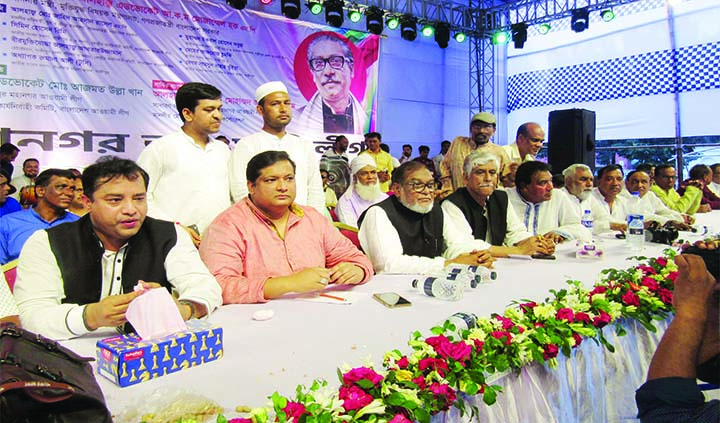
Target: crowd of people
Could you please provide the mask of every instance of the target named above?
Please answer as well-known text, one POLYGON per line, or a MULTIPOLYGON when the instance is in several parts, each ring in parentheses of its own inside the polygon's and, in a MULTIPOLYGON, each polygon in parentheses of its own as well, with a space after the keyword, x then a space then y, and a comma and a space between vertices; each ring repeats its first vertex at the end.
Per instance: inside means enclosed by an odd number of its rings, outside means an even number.
POLYGON ((59 340, 81 336, 99 328, 124 326, 127 306, 139 293, 133 289, 139 282, 148 287, 171 290, 183 319, 204 317, 223 304, 265 302, 287 294, 320 291, 330 284, 364 284, 376 273, 433 273, 452 263, 492 267, 495 260, 512 255, 550 256, 560 242, 592 239, 593 233, 627 231, 627 216, 640 206, 647 222, 688 230, 695 214, 720 208, 720 164, 693 166, 688 179, 676 186, 676 169, 668 164, 639 166, 628 174, 618 165, 604 166, 595 173, 583 164, 572 165, 554 178, 565 187, 555 188, 551 167, 535 159, 546 138, 542 126, 531 121, 518 127, 515 143, 503 147, 492 142, 496 127, 496 116, 483 111, 470 118, 469 135, 442 142, 440 155, 429 159, 429 146, 419 146, 420 155, 412 160, 412 145, 405 145, 399 160, 384 150, 380 132, 365 133, 365 150, 352 159, 347 155, 348 139, 338 135, 332 147, 318 160, 311 142, 285 130, 292 118, 292 101, 283 82, 275 81, 258 86, 255 97, 263 128, 233 145, 217 137, 222 121, 222 92, 209 84, 191 82, 177 89, 176 103, 181 122, 180 129, 149 144, 136 161, 110 157, 90 165, 82 172, 58 169, 39 170, 38 159, 24 160, 22 177, 12 178, 18 147, 2 144, 0 243, 0 264, 18 262, 13 294, 3 289, 0 313, 34 332, 59 340), (321 172, 321 160, 338 160, 346 162, 349 184, 338 193, 328 185, 328 171, 321 172), (333 218, 358 233, 356 241, 343 235, 333 223, 333 218), (580 223, 587 210, 595 217, 592 230, 580 223))

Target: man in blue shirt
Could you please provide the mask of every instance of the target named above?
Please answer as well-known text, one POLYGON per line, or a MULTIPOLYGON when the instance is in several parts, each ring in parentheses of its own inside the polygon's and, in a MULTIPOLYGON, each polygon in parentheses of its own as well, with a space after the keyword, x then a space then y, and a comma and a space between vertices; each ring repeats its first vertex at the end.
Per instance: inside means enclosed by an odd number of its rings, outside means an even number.
POLYGON ((76 215, 66 211, 73 199, 75 187, 75 177, 69 170, 49 169, 40 174, 36 180, 36 195, 38 199, 38 203, 35 207, 5 216, 0 220, 0 264, 4 264, 18 258, 25 241, 37 230, 49 228, 67 222, 72 222, 80 218, 76 215))
POLYGON ((8 196, 16 192, 16 188, 10 184, 9 176, 6 171, 0 169, 0 217, 18 211, 22 210, 22 208, 18 201, 8 196))

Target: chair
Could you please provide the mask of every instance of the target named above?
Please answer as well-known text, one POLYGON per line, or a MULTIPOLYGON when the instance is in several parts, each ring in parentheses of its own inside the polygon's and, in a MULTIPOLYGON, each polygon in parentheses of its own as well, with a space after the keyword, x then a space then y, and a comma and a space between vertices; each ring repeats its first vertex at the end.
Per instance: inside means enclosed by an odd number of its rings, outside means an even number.
POLYGON ((335 210, 335 208, 330 208, 328 207, 327 209, 334 223, 339 223, 339 218, 335 210))
POLYGON ((3 273, 11 292, 13 292, 16 277, 16 273, 18 262, 18 258, 12 261, 3 265, 2 266, 2 273, 3 273))
POLYGON ((340 233, 350 240, 358 249, 362 249, 361 248, 358 236, 358 229, 349 225, 339 222, 334 222, 334 226, 340 231, 340 233))

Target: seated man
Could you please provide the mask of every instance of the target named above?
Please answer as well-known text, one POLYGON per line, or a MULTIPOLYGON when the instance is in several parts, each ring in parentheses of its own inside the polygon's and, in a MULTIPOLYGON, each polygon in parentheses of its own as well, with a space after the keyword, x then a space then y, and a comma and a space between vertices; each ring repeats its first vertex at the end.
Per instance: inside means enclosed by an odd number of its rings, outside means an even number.
POLYGON ((508 202, 507 193, 495 189, 498 181, 499 160, 493 153, 474 151, 467 156, 464 162, 465 186, 458 189, 443 201, 442 206, 446 219, 462 231, 472 233, 475 239, 484 240, 492 245, 489 250, 494 257, 506 257, 510 254, 531 255, 536 253, 549 255, 554 252, 554 245, 541 237, 536 237, 529 233, 508 202))
POLYGON ((709 186, 713 180, 713 172, 709 166, 703 164, 699 164, 692 167, 689 172, 689 179, 680 184, 680 186, 677 191, 679 195, 683 195, 686 186, 694 182, 697 183, 702 191, 701 205, 699 211, 705 212, 707 211, 720 209, 720 198, 710 190, 709 186))
POLYGON ((506 189, 510 202, 514 208, 515 213, 522 219, 528 231, 536 235, 541 235, 557 244, 569 239, 591 240, 591 232, 580 223, 581 216, 570 202, 566 195, 560 194, 554 195, 549 166, 543 162, 529 161, 521 164, 516 172, 515 187, 506 189))
POLYGON ((22 248, 28 238, 37 230, 46 229, 68 222, 73 222, 80 217, 66 211, 73 199, 75 186, 74 176, 71 171, 59 169, 47 169, 40 174, 35 181, 35 185, 38 204, 32 208, 7 215, 0 220, 0 264, 5 264, 19 257, 22 248))
POLYGON ((373 275, 372 266, 367 258, 324 217, 311 207, 301 206, 294 203, 296 192, 295 165, 286 152, 269 150, 258 154, 247 163, 246 176, 249 195, 218 216, 208 229, 200 248, 201 257, 221 285, 224 303, 259 303, 280 297, 291 292, 300 293, 322 290, 330 283, 353 285, 367 282, 373 275))
POLYGON ((387 194, 382 192, 380 186, 377 175, 377 166, 374 160, 369 155, 358 155, 351 163, 352 183, 346 192, 342 195, 338 201, 337 211, 338 217, 341 222, 354 227, 358 226, 358 218, 367 208, 387 198, 387 194))
POLYGON ((655 169, 655 180, 650 189, 659 197, 662 202, 671 209, 681 213, 685 213, 692 216, 699 210, 702 197, 702 189, 697 182, 690 183, 686 188, 682 196, 674 189, 675 183, 677 178, 675 169, 672 165, 666 164, 660 164, 655 169))
POLYGON ((601 168, 597 172, 598 181, 597 186, 593 191, 593 196, 602 207, 609 215, 611 224, 620 225, 626 222, 630 212, 631 203, 623 197, 619 195, 623 188, 624 174, 623 169, 618 165, 612 164, 601 168))
POLYGON ((587 165, 581 164, 573 164, 563 171, 563 175, 565 178, 565 186, 559 190, 568 196, 571 203, 575 206, 578 213, 582 216, 585 210, 590 210, 593 217, 593 234, 599 234, 612 230, 617 231, 626 231, 628 226, 624 223, 612 223, 608 212, 599 201, 596 197, 592 195, 593 189, 593 177, 591 169, 587 165))
POLYGON ((395 193, 383 201, 368 208, 360 217, 359 241, 372 262, 376 272, 422 274, 431 274, 439 272, 450 263, 491 266, 493 259, 487 249, 491 246, 482 240, 474 240, 470 232, 462 233, 447 222, 441 209, 434 207, 434 193, 436 186, 433 176, 423 164, 412 160, 403 164, 393 172, 391 190, 395 193))
POLYGON ((328 171, 320 169, 320 172, 323 188, 325 199, 325 204, 328 209, 334 209, 337 205, 338 200, 336 195, 333 189, 329 186, 328 177, 328 171))
POLYGON ((0 169, 0 217, 4 216, 8 214, 22 210, 22 208, 18 201, 9 196, 16 192, 16 188, 10 183, 8 175, 5 171, 0 169))
POLYGON ((23 327, 54 339, 66 339, 84 335, 100 328, 117 326, 126 323, 125 313, 129 304, 139 294, 132 289, 142 280, 146 287, 161 286, 169 291, 174 288, 179 294, 178 308, 184 320, 207 315, 221 304, 220 287, 202 263, 189 235, 179 225, 146 217, 147 210, 146 193, 148 182, 148 174, 130 160, 111 158, 89 166, 82 175, 85 193, 90 202, 90 212, 77 221, 34 233, 28 240, 20 257, 14 291, 23 327))
POLYGON ((643 171, 636 170, 629 173, 626 178, 625 183, 626 190, 622 191, 620 197, 626 198, 626 201, 632 197, 631 193, 638 192, 640 196, 640 205, 645 221, 655 221, 662 225, 668 224, 679 230, 690 230, 688 216, 672 210, 667 207, 654 193, 649 191, 650 181, 649 175, 643 171))
POLYGON ((665 422, 683 423, 698 422, 720 422, 720 403, 717 399, 706 401, 698 387, 696 378, 715 384, 719 384, 718 362, 720 358, 720 347, 718 307, 720 251, 690 247, 694 249, 674 258, 679 272, 673 293, 674 317, 664 334, 650 363, 646 382, 635 392, 639 420, 644 423, 665 422))

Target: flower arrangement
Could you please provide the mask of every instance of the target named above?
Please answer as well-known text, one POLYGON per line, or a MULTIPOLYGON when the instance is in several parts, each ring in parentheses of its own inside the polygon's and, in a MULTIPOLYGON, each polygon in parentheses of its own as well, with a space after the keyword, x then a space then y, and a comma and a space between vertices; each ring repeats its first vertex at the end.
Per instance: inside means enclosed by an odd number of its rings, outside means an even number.
MULTIPOLYGON (((454 407, 463 414, 476 412, 463 398, 482 394, 485 404, 494 404, 501 387, 487 383, 488 376, 522 367, 533 362, 546 363, 552 368, 557 367, 557 356, 561 353, 567 356, 586 339, 594 340, 614 352, 603 334, 604 328, 622 319, 634 319, 651 331, 655 331, 653 320, 665 320, 672 310, 672 291, 678 272, 673 260, 675 251, 667 249, 663 258, 631 257, 642 263, 625 270, 609 269, 602 271, 600 281, 591 289, 583 288, 579 281, 568 281, 568 288, 550 291, 550 295, 542 304, 525 300, 513 303, 502 315, 496 314, 477 320, 475 327, 457 327, 450 319, 432 330, 433 336, 425 337, 419 332, 413 333, 409 342, 411 353, 393 350, 386 353, 381 366, 358 367, 337 372, 341 386, 333 389, 326 381, 316 380, 310 387, 298 386, 294 398, 289 398, 273 393, 269 407, 253 409, 247 418, 227 419, 221 415, 216 420, 220 423, 267 423, 271 420, 282 423, 334 423, 354 421, 373 423, 429 423, 431 416, 454 407)), ((625 334, 621 325, 613 325, 620 336, 625 334)))

